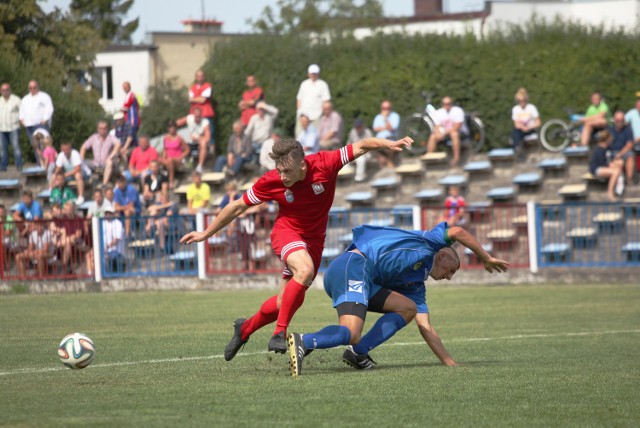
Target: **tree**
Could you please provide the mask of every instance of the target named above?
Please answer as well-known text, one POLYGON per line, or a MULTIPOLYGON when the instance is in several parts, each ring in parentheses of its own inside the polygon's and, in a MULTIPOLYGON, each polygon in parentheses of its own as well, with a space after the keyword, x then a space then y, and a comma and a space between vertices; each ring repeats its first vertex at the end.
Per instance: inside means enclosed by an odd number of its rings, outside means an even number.
POLYGON ((168 124, 170 120, 175 120, 186 115, 189 110, 189 104, 185 94, 189 91, 186 87, 178 85, 176 78, 167 80, 149 88, 149 99, 142 111, 142 127, 141 131, 146 134, 153 136, 166 132, 168 124))
POLYGON ((70 7, 71 14, 80 22, 87 24, 98 32, 102 39, 115 44, 122 43, 131 43, 131 35, 137 30, 139 23, 139 17, 127 22, 124 19, 133 4, 134 0, 72 0, 70 7))
POLYGON ((248 21, 259 33, 268 34, 319 33, 330 32, 338 35, 357 27, 369 27, 380 21, 383 16, 383 8, 380 0, 365 0, 359 5, 350 0, 278 0, 277 6, 279 10, 279 16, 275 15, 274 10, 268 6, 264 8, 261 16, 257 21, 248 21))

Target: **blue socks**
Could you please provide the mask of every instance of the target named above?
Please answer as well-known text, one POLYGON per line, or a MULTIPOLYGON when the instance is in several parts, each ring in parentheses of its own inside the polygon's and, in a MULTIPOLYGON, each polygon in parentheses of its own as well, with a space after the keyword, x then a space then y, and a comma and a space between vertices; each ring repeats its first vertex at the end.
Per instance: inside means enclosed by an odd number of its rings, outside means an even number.
POLYGON ((384 314, 374 325, 353 349, 357 354, 367 354, 373 349, 389 339, 398 331, 406 325, 404 318, 400 315, 394 312, 384 314))
POLYGON ((342 345, 348 345, 350 340, 350 332, 347 327, 338 325, 330 325, 315 333, 303 334, 303 343, 307 349, 326 349, 336 347, 342 345))

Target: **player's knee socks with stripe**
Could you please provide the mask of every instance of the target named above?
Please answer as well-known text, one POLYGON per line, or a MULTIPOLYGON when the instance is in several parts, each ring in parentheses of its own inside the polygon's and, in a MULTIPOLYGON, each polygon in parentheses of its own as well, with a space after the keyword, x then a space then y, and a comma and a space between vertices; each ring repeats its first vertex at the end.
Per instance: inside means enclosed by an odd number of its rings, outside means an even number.
POLYGON ((348 345, 350 340, 350 331, 346 326, 336 325, 330 325, 317 332, 303 335, 303 340, 304 344, 307 349, 327 349, 342 345, 348 345))
POLYGON ((286 334, 286 330, 295 313, 302 304, 304 300, 306 291, 308 287, 299 283, 293 278, 286 284, 282 299, 279 312, 277 318, 277 325, 274 334, 277 334, 282 331, 286 334))
POLYGON ((244 322, 241 328, 241 332, 242 340, 247 340, 249 336, 262 327, 275 321, 278 316, 277 295, 271 297, 264 302, 258 312, 253 316, 244 322))
POLYGON ((368 354, 368 352, 392 337, 394 334, 405 326, 406 322, 402 316, 394 312, 392 313, 387 313, 378 319, 374 325, 353 349, 357 354, 368 354))

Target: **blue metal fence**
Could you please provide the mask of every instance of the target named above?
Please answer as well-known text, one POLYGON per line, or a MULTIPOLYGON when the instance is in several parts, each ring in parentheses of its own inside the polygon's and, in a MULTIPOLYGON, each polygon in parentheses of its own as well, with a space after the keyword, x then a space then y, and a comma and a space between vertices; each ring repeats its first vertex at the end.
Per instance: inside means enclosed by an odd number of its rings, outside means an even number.
POLYGON ((172 215, 174 216, 156 217, 144 216, 125 218, 99 219, 99 236, 102 273, 103 278, 112 278, 138 276, 189 276, 198 274, 198 260, 195 246, 184 247, 179 244, 180 238, 186 233, 196 229, 195 215, 172 215))
POLYGON ((536 226, 539 267, 614 267, 640 265, 640 207, 636 204, 614 203, 590 203, 580 203, 536 206, 536 226))

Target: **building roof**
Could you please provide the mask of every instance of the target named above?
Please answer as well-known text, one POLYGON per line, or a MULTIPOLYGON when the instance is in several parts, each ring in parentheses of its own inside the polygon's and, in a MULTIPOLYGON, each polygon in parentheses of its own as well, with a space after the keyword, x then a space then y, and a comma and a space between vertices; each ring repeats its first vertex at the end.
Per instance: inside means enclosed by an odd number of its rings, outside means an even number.
POLYGON ((215 25, 220 26, 225 22, 216 20, 211 19, 207 20, 206 19, 202 20, 194 19, 186 19, 188 20, 183 20, 180 22, 184 25, 211 25, 211 26, 215 25))
POLYGON ((120 52, 141 51, 145 51, 156 50, 159 48, 152 44, 136 44, 138 45, 130 44, 119 44, 117 45, 108 45, 105 49, 101 50, 102 53, 107 52, 120 52))

